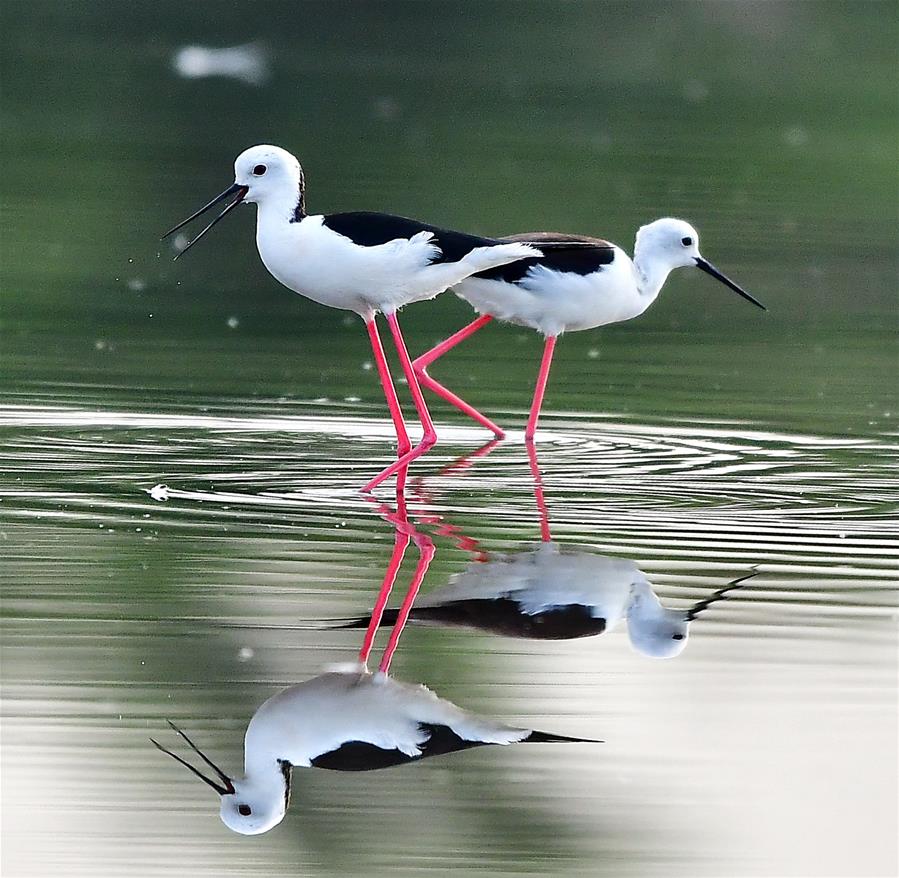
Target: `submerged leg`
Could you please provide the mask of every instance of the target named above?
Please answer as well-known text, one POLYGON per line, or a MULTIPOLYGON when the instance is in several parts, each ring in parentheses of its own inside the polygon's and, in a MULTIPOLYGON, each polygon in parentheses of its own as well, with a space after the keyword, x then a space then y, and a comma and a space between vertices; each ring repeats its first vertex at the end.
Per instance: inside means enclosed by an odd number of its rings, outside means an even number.
POLYGON ((479 330, 494 318, 490 315, 483 315, 464 327, 430 350, 415 359, 413 366, 417 377, 421 384, 491 431, 499 438, 504 438, 504 431, 488 418, 430 376, 427 372, 427 367, 444 354, 479 330))
POLYGON ((437 442, 437 436, 420 387, 418 383, 406 345, 395 313, 387 314, 387 320, 391 330, 402 368, 407 380, 409 387, 423 430, 422 439, 415 447, 401 455, 395 462, 381 472, 364 487, 363 491, 371 491, 394 473, 399 473, 413 461, 428 451, 437 442))
POLYGON ((536 384, 535 391, 525 434, 525 440, 531 442, 533 441, 547 383, 557 336, 547 336, 545 343, 544 352, 536 384))
MULTIPOLYGON (((366 323, 377 369, 397 436, 397 451, 398 459, 409 453, 411 446, 395 387, 392 380, 374 317, 366 323)), ((401 469, 397 469, 397 488, 400 492, 405 483, 406 472, 401 469)), ((373 485, 369 483, 363 490, 370 490, 373 485)))

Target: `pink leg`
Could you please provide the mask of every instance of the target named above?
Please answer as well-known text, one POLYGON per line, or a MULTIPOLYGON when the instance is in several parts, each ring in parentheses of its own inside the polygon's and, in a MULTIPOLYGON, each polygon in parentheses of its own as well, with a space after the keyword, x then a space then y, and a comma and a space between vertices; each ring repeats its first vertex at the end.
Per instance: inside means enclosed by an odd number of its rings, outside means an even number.
POLYGON ((494 319, 491 315, 483 315, 416 359, 413 364, 416 375, 421 384, 491 431, 499 438, 505 437, 504 431, 488 418, 427 374, 427 367, 437 359, 494 319))
POLYGON ((526 445, 530 467, 534 480, 534 490, 536 503, 540 519, 541 538, 543 542, 548 542, 552 539, 550 531, 548 512, 544 495, 542 478, 536 453, 536 447, 532 441, 526 441, 526 445))
POLYGON ((435 553, 435 548, 430 538, 414 531, 412 537, 419 549, 421 555, 408 590, 400 609, 379 666, 379 672, 388 673, 391 662, 400 638, 423 580, 435 553))
POLYGON ((410 540, 410 536, 399 529, 396 530, 394 548, 378 595, 374 606, 370 620, 359 655, 359 662, 363 665, 367 664, 381 620, 405 552, 410 540))
MULTIPOLYGON (((373 608, 370 620, 359 655, 360 664, 367 665, 382 618, 386 606, 407 548, 411 539, 411 529, 409 525, 404 493, 401 488, 397 488, 397 511, 395 512, 385 505, 378 505, 378 512, 395 527, 395 544, 380 589, 373 608)), ((374 498, 369 498, 374 502, 374 498)))
MULTIPOLYGON (((392 380, 375 320, 374 317, 365 324, 369 335, 377 369, 397 436, 397 449, 398 459, 402 459, 411 449, 411 445, 395 388, 392 380)), ((398 471, 397 480, 397 488, 400 492, 404 484, 406 475, 405 471, 398 471)), ((366 486, 363 490, 370 490, 370 486, 366 486)))
POLYGON ((423 435, 419 444, 399 457, 395 462, 381 472, 364 487, 363 491, 369 492, 395 473, 399 473, 413 461, 428 451, 437 442, 437 436, 420 387, 417 380, 399 325, 396 314, 392 313, 386 316, 391 330, 397 351, 423 430, 423 435))
POLYGON ((533 441, 547 383, 557 336, 547 336, 545 344, 544 352, 537 380, 531 409, 525 432, 525 441, 533 441))

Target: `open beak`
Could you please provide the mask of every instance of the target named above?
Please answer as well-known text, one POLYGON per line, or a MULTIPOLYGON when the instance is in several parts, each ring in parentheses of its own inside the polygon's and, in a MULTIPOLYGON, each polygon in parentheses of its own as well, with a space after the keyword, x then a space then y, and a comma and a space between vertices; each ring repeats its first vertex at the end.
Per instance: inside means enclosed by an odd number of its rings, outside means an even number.
POLYGON ((209 210, 217 204, 232 195, 236 196, 215 218, 173 258, 176 259, 188 250, 228 213, 244 200, 249 187, 235 183, 203 207, 165 233, 160 240, 163 240, 209 210))
POLYGON ((702 257, 696 257, 695 260, 697 267, 718 280, 747 300, 763 310, 768 310, 763 304, 732 281, 716 268, 702 257))
POLYGON ((222 783, 220 783, 204 775, 201 771, 179 756, 167 749, 151 738, 151 742, 160 750, 170 756, 215 790, 218 794, 223 796, 236 793, 232 779, 210 760, 191 740, 185 733, 169 720, 168 723, 173 730, 184 739, 187 743, 215 773, 222 783))
POLYGON ((758 575, 758 571, 754 569, 751 573, 743 576, 732 581, 722 588, 716 591, 707 598, 699 602, 691 609, 686 614, 687 621, 692 621, 702 612, 710 606, 720 600, 725 599, 730 591, 740 588, 746 581, 758 575))

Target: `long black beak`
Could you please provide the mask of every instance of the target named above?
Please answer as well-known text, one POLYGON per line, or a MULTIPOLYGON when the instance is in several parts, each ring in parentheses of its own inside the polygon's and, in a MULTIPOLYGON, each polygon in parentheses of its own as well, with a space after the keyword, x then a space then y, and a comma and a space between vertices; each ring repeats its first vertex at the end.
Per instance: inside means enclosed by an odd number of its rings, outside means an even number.
POLYGON ((200 750, 185 733, 169 720, 168 723, 173 730, 184 739, 187 743, 216 774, 222 783, 220 784, 204 775, 201 771, 179 756, 162 746, 154 738, 149 740, 160 750, 170 756, 215 790, 220 795, 229 795, 235 792, 233 781, 200 750))
POLYGON ((704 271, 724 284, 750 302, 763 310, 768 310, 763 304, 732 281, 710 263, 701 257, 695 257, 697 267, 704 271))
POLYGON ((198 241, 215 225, 234 208, 242 202, 248 190, 246 186, 235 183, 203 207, 169 230, 162 236, 161 241, 206 212, 223 200, 232 195, 237 195, 215 218, 173 258, 177 259, 198 241))
POLYGON ((693 621, 699 614, 718 601, 726 598, 728 593, 740 587, 748 580, 758 575, 758 570, 753 570, 752 572, 742 577, 735 579, 722 588, 716 591, 707 598, 699 602, 691 609, 687 612, 686 617, 687 621, 693 621))

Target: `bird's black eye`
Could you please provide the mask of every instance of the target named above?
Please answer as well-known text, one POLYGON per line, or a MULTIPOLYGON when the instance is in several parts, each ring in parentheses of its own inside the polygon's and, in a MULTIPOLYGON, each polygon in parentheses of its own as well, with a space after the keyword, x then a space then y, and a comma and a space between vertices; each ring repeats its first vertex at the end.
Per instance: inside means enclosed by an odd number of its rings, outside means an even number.
POLYGON ((246 804, 238 804, 238 810, 239 814, 244 817, 251 816, 252 812, 251 807, 246 804))
POLYGON ((265 174, 267 170, 266 165, 262 164, 257 164, 253 170, 253 174, 257 176, 261 176, 265 174))
POLYGON ((683 246, 687 247, 691 246, 693 242, 692 238, 688 236, 689 237, 683 237, 682 240, 682 244, 683 246))
POLYGON ((674 634, 673 636, 672 634, 672 639, 676 641, 679 641, 684 639, 684 634, 674 634))

